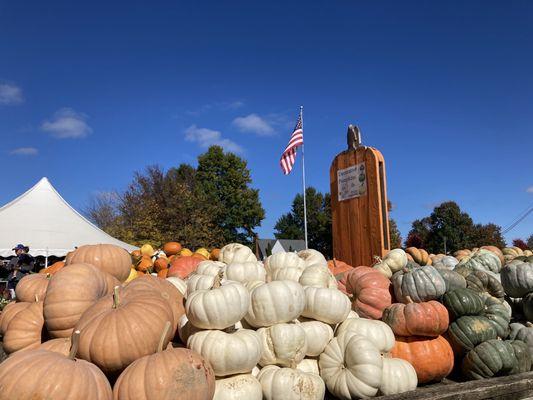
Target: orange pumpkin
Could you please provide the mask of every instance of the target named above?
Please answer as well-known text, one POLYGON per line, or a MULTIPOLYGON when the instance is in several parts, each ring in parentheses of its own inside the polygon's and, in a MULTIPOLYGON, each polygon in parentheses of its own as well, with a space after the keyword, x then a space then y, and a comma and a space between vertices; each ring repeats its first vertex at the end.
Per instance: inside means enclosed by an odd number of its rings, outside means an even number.
POLYGON ((142 256, 142 257, 138 264, 136 264, 136 270, 145 273, 149 271, 153 266, 152 262, 151 257, 147 256, 142 256))
POLYGON ((31 305, 31 303, 25 302, 11 302, 5 306, 0 316, 0 335, 2 336, 4 335, 11 320, 15 318, 20 312, 24 310, 31 305))
POLYGON ((169 263, 168 259, 161 257, 156 259, 153 265, 155 272, 158 272, 164 269, 167 269, 169 265, 169 263))
POLYGON ((9 354, 22 350, 27 350, 37 348, 41 343, 41 337, 44 324, 43 311, 43 302, 35 302, 19 312, 9 323, 3 338, 3 347, 6 353, 9 354))
POLYGON ((45 297, 46 291, 51 275, 49 274, 28 274, 21 279, 18 283, 15 289, 16 297, 18 301, 24 302, 28 302, 43 301, 45 297))
POLYGON ((410 247, 405 250, 405 252, 411 255, 414 261, 415 262, 421 266, 426 265, 432 265, 432 261, 429 255, 426 250, 422 249, 419 249, 415 247, 410 247))
POLYGON ((193 272, 195 271, 198 265, 202 260, 201 258, 190 256, 182 256, 173 260, 167 273, 167 277, 179 277, 183 279, 189 276, 193 272))
POLYGON ((410 363, 415 369, 417 373, 418 381, 420 384, 429 382, 440 381, 448 375, 452 371, 454 364, 454 355, 451 347, 447 340, 441 336, 434 338, 419 337, 415 336, 407 337, 403 337, 397 336, 395 345, 390 353, 391 357, 404 359, 410 363))
POLYGON ((53 275, 55 273, 65 266, 65 262, 63 261, 58 261, 46 268, 41 269, 39 272, 41 274, 46 274, 48 273, 53 275))
POLYGON ((219 260, 220 250, 219 248, 215 248, 211 250, 209 258, 210 260, 217 261, 219 260))
POLYGON ((328 267, 331 272, 335 277, 337 281, 340 281, 344 276, 344 274, 352 270, 353 268, 352 266, 340 260, 338 260, 334 258, 334 259, 328 261, 328 267))
POLYGON ((168 256, 176 255, 177 254, 181 251, 182 247, 180 243, 176 242, 168 242, 164 244, 163 248, 163 252, 168 256))
POLYGON ((124 282, 128 277, 130 273, 131 262, 131 258, 127 251, 117 246, 109 244, 98 244, 96 245, 87 245, 81 246, 72 253, 67 256, 66 261, 66 265, 77 263, 87 263, 91 264, 105 272, 109 273, 121 282, 124 282))
POLYGON ((449 316, 446 307, 437 301, 431 300, 431 301, 419 303, 409 302, 408 304, 396 303, 386 308, 383 313, 382 320, 390 326, 395 334, 401 336, 423 336, 436 337, 446 332, 449 324, 449 316))
POLYGON ((390 292, 390 282, 385 276, 375 269, 365 266, 359 266, 346 273, 342 281, 346 287, 346 291, 353 296, 352 309, 358 313, 361 317, 372 319, 381 319, 383 311, 385 308, 391 305, 392 300, 390 292))

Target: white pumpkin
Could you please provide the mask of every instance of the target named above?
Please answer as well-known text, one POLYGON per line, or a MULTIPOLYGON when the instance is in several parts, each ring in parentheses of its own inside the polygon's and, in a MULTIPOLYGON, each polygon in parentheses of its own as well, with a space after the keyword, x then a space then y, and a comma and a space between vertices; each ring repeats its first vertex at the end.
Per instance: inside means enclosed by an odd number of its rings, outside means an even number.
POLYGON ((296 324, 288 324, 282 323, 267 327, 258 329, 257 332, 261 341, 261 358, 259 362, 260 366, 273 365, 277 365, 289 367, 294 367, 305 357, 307 350, 306 334, 303 328, 296 324))
POLYGON ((262 387, 258 380, 250 374, 242 374, 222 379, 217 379, 215 383, 215 392, 213 400, 262 400, 262 387))
POLYGON ((317 320, 330 324, 336 324, 344 321, 347 317, 351 309, 351 303, 348 297, 339 290, 335 289, 311 287, 305 287, 305 307, 301 315, 305 317, 317 320))
POLYGON ((322 265, 327 267, 327 261, 323 254, 316 250, 312 249, 305 249, 307 250, 302 250, 297 253, 299 257, 303 259, 305 262, 307 266, 314 265, 322 265))
POLYGON ((246 321, 253 327, 265 327, 280 323, 289 322, 297 318, 302 312, 305 306, 305 301, 304 292, 302 286, 296 282, 290 281, 276 281, 268 283, 262 284, 251 291, 251 300, 249 304, 248 312, 245 316, 246 321))
POLYGON ((190 336, 198 332, 202 331, 202 329, 195 326, 189 321, 186 315, 187 314, 183 314, 179 319, 177 328, 179 337, 181 341, 185 344, 186 344, 190 336))
POLYGON ((383 358, 383 371, 381 384, 379 388, 379 393, 382 395, 390 395, 402 393, 416 389, 418 382, 416 371, 412 365, 408 361, 397 358, 383 358))
MULTIPOLYGON (((299 279, 299 283, 303 286, 318 287, 325 288, 329 287, 330 281, 332 275, 327 266, 319 264, 314 264, 307 267, 301 274, 299 279)), ((337 285, 335 282, 335 288, 337 285)))
POLYGON ((252 281, 266 281, 266 270, 261 262, 235 262, 228 265, 226 269, 226 275, 227 279, 244 283, 252 281))
POLYGON ((319 375, 319 369, 318 362, 316 359, 304 358, 296 367, 296 369, 307 373, 312 373, 318 375, 319 375))
POLYGON ((333 330, 330 325, 319 321, 314 321, 312 320, 310 321, 303 322, 298 325, 304 330, 306 336, 307 348, 306 356, 317 356, 321 354, 324 350, 326 346, 333 337, 334 335, 333 330))
POLYGON ((169 277, 165 279, 175 286, 181 294, 185 297, 186 295, 187 289, 187 285, 185 281, 178 277, 169 277))
POLYGON ((373 343, 380 352, 387 353, 391 351, 395 343, 395 337, 391 328, 385 323, 381 321, 361 318, 351 318, 346 320, 337 327, 336 336, 346 333, 353 333, 365 337, 373 343))
POLYGON ((381 259, 377 256, 378 263, 372 267, 377 270, 390 279, 394 273, 400 270, 406 266, 408 261, 407 256, 404 250, 400 249, 393 249, 388 253, 381 259))
POLYGON ((325 388, 323 380, 318 375, 301 371, 296 369, 286 368, 282 368, 271 365, 262 369, 259 374, 258 379, 261 384, 263 392, 263 399, 268 400, 323 400, 325 395, 325 388))
POLYGON ((304 270, 299 268, 288 267, 286 268, 282 268, 273 270, 267 277, 267 281, 269 282, 273 281, 290 280, 295 282, 299 282, 299 280, 304 270))
POLYGON ((266 283, 264 281, 256 280, 252 280, 254 281, 249 281, 242 284, 247 288, 247 289, 250 293, 251 292, 256 288, 266 283))
POLYGON ((243 373, 250 373, 261 358, 261 345, 259 337, 256 332, 251 330, 242 329, 231 333, 215 330, 200 331, 190 336, 187 342, 187 347, 192 350, 202 355, 211 365, 216 376, 225 376, 243 373))
POLYGON ((259 375, 261 368, 259 365, 257 365, 252 369, 251 373, 253 376, 257 378, 258 374, 259 375))
POLYGON ((240 321, 246 314, 250 305, 250 294, 246 288, 238 282, 229 281, 219 287, 207 290, 198 290, 188 295, 185 305, 185 309, 187 316, 191 323, 197 327, 204 329, 224 329, 233 325, 240 321))
POLYGON ((267 272, 267 276, 271 275, 275 270, 287 268, 296 268, 303 271, 306 266, 306 262, 295 253, 291 252, 278 252, 266 258, 264 262, 264 265, 267 272))
POLYGON ((231 243, 221 248, 219 255, 219 261, 226 264, 230 264, 234 262, 240 262, 257 261, 257 259, 250 248, 241 244, 237 243, 231 243))
POLYGON ((383 361, 380 352, 372 342, 365 337, 345 332, 331 340, 319 358, 320 375, 323 379, 330 393, 341 400, 350 400, 354 398, 363 398, 372 397, 376 395, 381 384, 383 361))
POLYGON ((216 276, 197 274, 193 274, 188 277, 186 284, 186 289, 187 297, 194 292, 198 290, 205 290, 213 288, 216 280, 219 280, 219 277, 215 275, 216 276))
POLYGON ((226 264, 218 261, 205 260, 199 263, 195 271, 195 274, 202 275, 216 276, 220 276, 221 278, 225 278, 226 264))

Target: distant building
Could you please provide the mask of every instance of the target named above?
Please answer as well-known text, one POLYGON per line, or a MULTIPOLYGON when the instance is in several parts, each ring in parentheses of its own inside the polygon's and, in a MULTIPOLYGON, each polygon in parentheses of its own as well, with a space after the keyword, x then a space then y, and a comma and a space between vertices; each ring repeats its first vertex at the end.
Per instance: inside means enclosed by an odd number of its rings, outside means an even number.
POLYGON ((270 255, 280 252, 296 252, 305 249, 305 240, 273 239, 257 239, 258 249, 258 259, 263 260, 270 255))

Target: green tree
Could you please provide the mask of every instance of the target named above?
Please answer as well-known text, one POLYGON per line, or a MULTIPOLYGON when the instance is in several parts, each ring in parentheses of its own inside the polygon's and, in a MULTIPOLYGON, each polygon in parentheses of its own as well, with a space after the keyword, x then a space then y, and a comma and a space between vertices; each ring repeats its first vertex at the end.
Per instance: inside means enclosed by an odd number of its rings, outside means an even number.
POLYGON ((499 248, 503 248, 506 244, 501 231, 501 227, 492 223, 487 224, 474 224, 469 240, 469 248, 478 247, 489 245, 495 246, 499 248))
POLYGON ((392 202, 389 199, 387 202, 387 206, 389 213, 389 228, 390 248, 392 249, 401 247, 402 240, 400 231, 399 230, 396 222, 392 217, 391 219, 390 214, 393 210, 392 202))
POLYGON ((526 242, 529 249, 533 250, 533 234, 531 234, 528 238, 526 242))

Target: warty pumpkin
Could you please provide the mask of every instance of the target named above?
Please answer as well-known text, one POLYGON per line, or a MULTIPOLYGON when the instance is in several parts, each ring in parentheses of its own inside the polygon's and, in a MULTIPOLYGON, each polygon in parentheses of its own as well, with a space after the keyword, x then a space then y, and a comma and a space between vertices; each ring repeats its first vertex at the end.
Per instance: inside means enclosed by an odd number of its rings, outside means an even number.
POLYGON ((428 336, 433 337, 438 336, 446 332, 449 322, 448 310, 439 302, 432 300, 427 302, 415 303, 411 302, 407 304, 397 303, 391 305, 384 310, 382 320, 391 327, 395 335, 404 336, 428 336))
POLYGON ((71 264, 88 263, 113 276, 121 282, 124 282, 129 276, 131 264, 131 258, 127 251, 117 246, 109 244, 98 244, 96 245, 84 245, 79 247, 67 256, 66 261, 67 265, 71 264))
POLYGON ((213 400, 262 400, 263 396, 261 384, 255 377, 250 374, 241 374, 230 377, 216 380, 215 394, 214 395, 213 400))
POLYGON ((266 365, 277 365, 287 367, 295 368, 297 364, 303 360, 307 352, 307 346, 306 333, 302 327, 298 324, 289 324, 284 323, 258 329, 257 332, 261 342, 261 357, 259 363, 262 367, 266 365))
POLYGON ((23 302, 30 302, 39 301, 43 301, 45 296, 47 287, 51 276, 50 274, 28 274, 21 279, 18 283, 15 289, 15 292, 17 300, 23 302))
POLYGON ((390 305, 392 301, 390 291, 390 281, 378 271, 372 268, 364 266, 361 266, 349 271, 344 277, 346 284, 346 290, 349 294, 353 295, 352 308, 355 311, 362 317, 374 319, 381 319, 383 310, 390 305))

